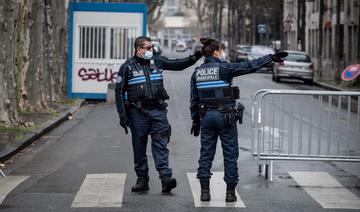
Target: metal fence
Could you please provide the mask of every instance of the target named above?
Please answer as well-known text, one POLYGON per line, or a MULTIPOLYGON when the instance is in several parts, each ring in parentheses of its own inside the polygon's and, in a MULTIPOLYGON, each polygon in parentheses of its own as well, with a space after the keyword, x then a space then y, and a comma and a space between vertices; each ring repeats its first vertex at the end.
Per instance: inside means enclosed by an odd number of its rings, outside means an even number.
POLYGON ((106 26, 84 25, 79 25, 79 27, 78 58, 84 60, 116 60, 120 59, 125 60, 133 55, 135 50, 134 49, 133 44, 137 36, 137 27, 133 26, 106 26))
POLYGON ((265 175, 266 178, 270 177, 271 182, 273 179, 273 160, 298 160, 338 161, 359 162, 360 160, 360 92, 328 91, 281 90, 272 90, 266 89, 257 91, 253 96, 252 105, 252 131, 251 140, 252 154, 257 157, 259 168, 259 174, 265 175))

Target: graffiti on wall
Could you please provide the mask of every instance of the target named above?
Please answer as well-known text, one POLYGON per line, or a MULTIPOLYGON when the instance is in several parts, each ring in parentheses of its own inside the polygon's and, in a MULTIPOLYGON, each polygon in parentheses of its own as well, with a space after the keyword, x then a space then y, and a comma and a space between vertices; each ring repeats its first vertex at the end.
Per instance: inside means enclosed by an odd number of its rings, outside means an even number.
POLYGON ((112 69, 104 68, 106 69, 102 70, 98 68, 80 68, 78 71, 78 75, 81 79, 83 81, 93 80, 99 82, 105 82, 103 81, 110 82, 115 82, 117 77, 117 71, 113 71, 112 69))

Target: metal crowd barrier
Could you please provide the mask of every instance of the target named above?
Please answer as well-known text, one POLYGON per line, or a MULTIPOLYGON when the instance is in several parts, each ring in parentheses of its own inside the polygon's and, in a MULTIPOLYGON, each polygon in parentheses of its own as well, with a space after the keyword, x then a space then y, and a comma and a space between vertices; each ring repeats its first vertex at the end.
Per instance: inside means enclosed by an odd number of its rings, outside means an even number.
POLYGON ((316 161, 335 161, 360 162, 360 92, 330 91, 283 90, 275 90, 265 89, 257 91, 253 96, 251 112, 252 114, 252 120, 251 147, 253 156, 257 158, 259 169, 259 173, 272 181, 273 179, 273 160, 316 161))

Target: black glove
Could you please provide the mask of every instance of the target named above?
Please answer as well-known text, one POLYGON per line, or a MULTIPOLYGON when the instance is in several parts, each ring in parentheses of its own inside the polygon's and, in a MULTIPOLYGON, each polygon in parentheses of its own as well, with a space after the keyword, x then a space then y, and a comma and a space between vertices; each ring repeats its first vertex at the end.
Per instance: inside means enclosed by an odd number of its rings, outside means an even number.
POLYGON ((281 59, 288 56, 288 53, 286 52, 277 52, 279 53, 274 53, 276 54, 272 55, 272 60, 275 62, 283 62, 283 59, 281 59))
POLYGON ((130 122, 127 116, 124 116, 120 117, 120 123, 121 127, 123 127, 125 131, 126 134, 128 134, 128 128, 127 130, 128 126, 130 129, 130 122))
POLYGON ((200 132, 200 128, 201 124, 200 119, 196 118, 197 119, 194 119, 192 124, 191 131, 191 135, 194 135, 195 137, 199 136, 200 132))
POLYGON ((194 53, 196 54, 193 55, 193 59, 197 61, 198 60, 203 56, 202 51, 198 51, 194 53))

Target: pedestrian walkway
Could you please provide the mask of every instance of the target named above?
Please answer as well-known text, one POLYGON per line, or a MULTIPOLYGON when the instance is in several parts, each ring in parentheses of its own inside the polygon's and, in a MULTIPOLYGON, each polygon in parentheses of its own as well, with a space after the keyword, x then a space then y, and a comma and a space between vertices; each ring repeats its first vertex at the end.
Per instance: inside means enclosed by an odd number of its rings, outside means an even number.
MULTIPOLYGON (((323 172, 288 172, 301 188, 306 192, 320 205, 325 209, 355 209, 360 210, 360 198, 339 183, 337 180, 327 173, 323 172)), ((123 205, 123 201, 126 173, 104 173, 102 174, 88 174, 83 181, 71 205, 72 208, 121 208, 123 205)), ((238 192, 236 194, 238 198, 237 202, 229 203, 225 203, 225 190, 226 186, 222 179, 224 172, 214 172, 211 179, 211 200, 208 202, 200 202, 200 188, 198 180, 196 178, 196 173, 187 173, 190 187, 194 202, 194 207, 224 207, 245 208, 247 203, 242 200, 238 192)), ((9 193, 17 187, 20 183, 24 183, 30 176, 9 176, 5 178, 0 178, 0 203, 4 200, 9 193)), ((146 192, 138 195, 146 199, 146 192)), ((188 186, 179 184, 179 186, 188 186)), ((301 189, 297 192, 303 192, 301 189)), ((177 193, 175 188, 174 193, 177 193)), ((168 197, 171 198, 178 198, 176 197, 168 197)))

